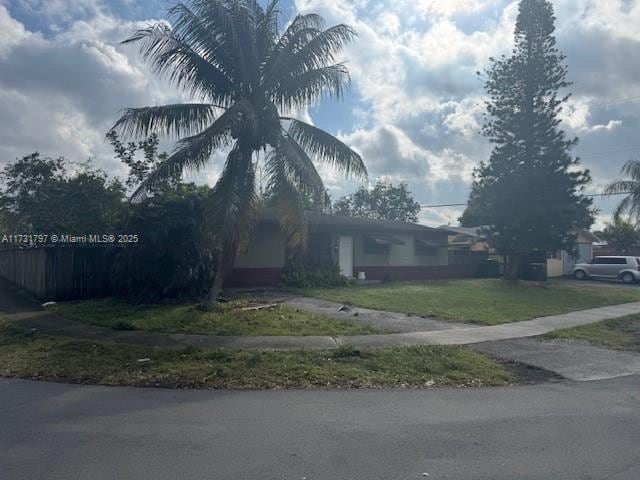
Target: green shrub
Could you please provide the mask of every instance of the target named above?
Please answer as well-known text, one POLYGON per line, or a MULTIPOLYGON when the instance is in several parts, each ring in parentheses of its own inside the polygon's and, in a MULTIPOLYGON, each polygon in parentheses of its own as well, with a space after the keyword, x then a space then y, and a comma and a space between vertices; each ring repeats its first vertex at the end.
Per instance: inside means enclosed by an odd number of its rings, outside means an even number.
POLYGON ((206 209, 209 191, 206 187, 196 187, 192 185, 180 185, 176 190, 159 194, 131 207, 131 213, 126 229, 128 234, 138 234, 139 243, 127 245, 116 250, 112 264, 112 286, 114 295, 136 303, 148 303, 197 300, 206 294, 212 283, 215 273, 215 251, 207 240, 208 236, 204 230, 206 223, 206 209))
POLYGON ((290 262, 285 268, 283 276, 283 283, 287 286, 297 288, 337 287, 344 287, 350 285, 348 279, 340 274, 338 265, 327 265, 314 267, 294 262, 290 262))
POLYGON ((119 321, 118 321, 112 325, 112 329, 115 330, 131 331, 136 330, 136 327, 134 323, 130 321, 125 320, 121 320, 119 321))

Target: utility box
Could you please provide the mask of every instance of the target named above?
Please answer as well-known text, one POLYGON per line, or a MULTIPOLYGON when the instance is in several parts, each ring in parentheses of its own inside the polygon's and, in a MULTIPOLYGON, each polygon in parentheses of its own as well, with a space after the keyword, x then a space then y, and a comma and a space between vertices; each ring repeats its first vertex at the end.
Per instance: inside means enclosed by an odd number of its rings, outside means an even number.
POLYGON ((546 282, 548 278, 547 269, 547 263, 529 263, 525 265, 524 274, 524 280, 540 282, 546 282))

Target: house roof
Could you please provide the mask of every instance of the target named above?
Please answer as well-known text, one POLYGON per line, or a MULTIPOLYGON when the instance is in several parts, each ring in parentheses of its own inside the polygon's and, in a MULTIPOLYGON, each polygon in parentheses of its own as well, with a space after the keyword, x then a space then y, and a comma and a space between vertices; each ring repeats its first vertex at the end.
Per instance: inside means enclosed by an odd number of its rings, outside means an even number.
POLYGON ((593 243, 601 243, 602 241, 599 237, 589 230, 582 228, 577 227, 573 229, 576 234, 582 235, 589 241, 593 243))
MULTIPOLYGON (((324 229, 350 231, 366 231, 378 233, 392 232, 401 233, 437 233, 441 234, 448 233, 444 230, 430 227, 413 223, 396 221, 361 218, 327 214, 310 211, 306 211, 305 216, 311 231, 320 231, 324 229)), ((278 224, 278 219, 275 213, 271 210, 264 210, 261 215, 261 223, 278 224)))
POLYGON ((344 216, 324 214, 315 212, 307 211, 306 216, 311 228, 321 229, 325 228, 351 230, 366 230, 380 232, 402 232, 425 233, 446 233, 442 230, 433 228, 413 223, 395 221, 349 217, 344 216))
POLYGON ((458 227, 444 226, 444 225, 438 228, 454 234, 467 236, 470 237, 476 237, 483 238, 482 229, 486 227, 482 226, 474 227, 458 227))
MULTIPOLYGON (((484 234, 482 233, 482 229, 487 227, 483 226, 473 227, 461 227, 441 226, 440 229, 445 230, 451 233, 464 236, 471 237, 484 238, 484 234)), ((579 234, 583 236, 588 240, 598 244, 601 240, 594 234, 590 231, 584 228, 574 227, 573 230, 574 233, 579 234)))

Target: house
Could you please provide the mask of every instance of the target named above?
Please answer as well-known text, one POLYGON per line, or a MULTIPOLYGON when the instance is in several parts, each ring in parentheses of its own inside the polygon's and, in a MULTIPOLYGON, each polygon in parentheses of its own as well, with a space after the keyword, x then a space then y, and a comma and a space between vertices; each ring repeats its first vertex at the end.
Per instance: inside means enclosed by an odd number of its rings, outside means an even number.
POLYGON ((585 263, 591 261, 594 255, 594 243, 599 243, 600 239, 590 231, 582 228, 574 228, 572 232, 576 237, 576 256, 564 250, 548 255, 547 264, 547 272, 549 277, 559 277, 572 275, 574 266, 579 263, 585 263))
MULTIPOLYGON (((317 264, 328 264, 337 265, 343 275, 349 278, 364 277, 368 280, 420 280, 472 276, 473 270, 464 265, 450 265, 448 250, 448 231, 405 222, 366 219, 307 212, 306 217, 308 228, 308 255, 312 256, 317 264)), ((253 240, 245 251, 239 254, 226 286, 236 287, 277 285, 280 281, 286 261, 286 245, 278 220, 272 212, 266 211, 262 215, 253 240)))
MULTIPOLYGON (((470 227, 472 228, 443 226, 439 228, 450 231, 449 243, 451 264, 468 262, 476 255, 483 253, 489 258, 499 261, 503 261, 489 245, 482 233, 482 227, 470 227)), ((574 266, 578 263, 588 262, 593 258, 594 244, 600 242, 597 236, 585 229, 575 227, 571 232, 576 235, 577 257, 573 256, 570 252, 563 250, 547 255, 547 277, 559 277, 572 275, 574 266)))
POLYGON ((490 247, 485 237, 482 232, 483 227, 453 227, 444 225, 439 228, 448 232, 449 256, 449 263, 454 264, 465 264, 487 259, 495 255, 494 249, 490 247))

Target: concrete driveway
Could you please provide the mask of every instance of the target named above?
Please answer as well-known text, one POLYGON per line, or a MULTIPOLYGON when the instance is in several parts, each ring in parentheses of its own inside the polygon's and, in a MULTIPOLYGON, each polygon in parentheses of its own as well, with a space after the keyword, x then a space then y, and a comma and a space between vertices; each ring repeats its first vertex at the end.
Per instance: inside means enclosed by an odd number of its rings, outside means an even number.
POLYGON ((183 391, 75 386, 0 379, 0 478, 4 480, 108 480, 116 479, 193 480, 214 479, 235 480, 317 480, 474 479, 509 480, 592 479, 637 480, 640 476, 640 375, 607 381, 576 383, 559 383, 522 387, 459 390, 230 392, 183 391))

